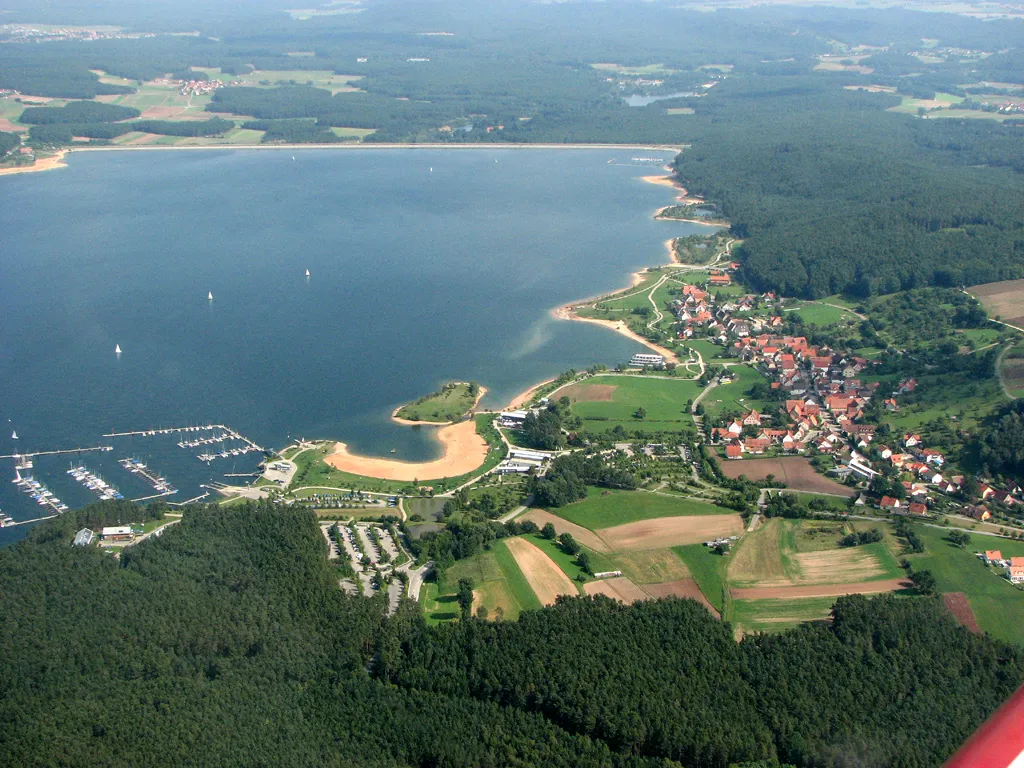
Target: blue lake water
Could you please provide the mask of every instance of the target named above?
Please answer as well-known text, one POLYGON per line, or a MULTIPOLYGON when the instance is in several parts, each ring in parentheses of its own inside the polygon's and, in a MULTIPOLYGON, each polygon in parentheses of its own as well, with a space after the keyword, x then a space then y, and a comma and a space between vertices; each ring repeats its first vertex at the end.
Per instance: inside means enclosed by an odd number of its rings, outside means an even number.
MULTIPOLYGON (((32 474, 74 507, 96 498, 65 473, 72 460, 100 474, 132 499, 154 491, 116 463, 129 455, 145 461, 181 489, 170 501, 196 497, 202 483, 256 468, 256 454, 201 463, 198 449, 178 448, 179 437, 102 438, 105 432, 208 423, 225 423, 263 446, 280 447, 295 436, 341 439, 358 452, 422 461, 439 453, 429 429, 404 428, 390 421, 391 410, 449 380, 476 380, 490 389, 484 407, 499 407, 527 386, 569 368, 619 363, 641 347, 598 326, 554 320, 550 308, 620 287, 637 268, 665 262, 665 239, 707 230, 699 225, 652 220, 655 210, 672 202, 672 190, 641 181, 652 168, 630 164, 632 150, 381 150, 274 151, 112 152, 71 154, 68 169, 0 178, 0 303, 0 453, 111 444, 111 453, 37 459, 32 474)), ((0 508, 20 520, 37 517, 42 509, 12 483, 14 462, 0 459, 0 508)), ((0 544, 22 537, 25 526, 0 530, 0 544)))

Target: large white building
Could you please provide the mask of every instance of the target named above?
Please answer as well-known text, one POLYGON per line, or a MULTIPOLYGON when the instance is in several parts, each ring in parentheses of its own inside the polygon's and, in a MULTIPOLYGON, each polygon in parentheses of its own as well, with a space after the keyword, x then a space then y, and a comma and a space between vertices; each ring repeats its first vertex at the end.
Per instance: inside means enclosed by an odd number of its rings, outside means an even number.
POLYGON ((648 367, 663 368, 665 364, 665 358, 661 355, 641 353, 636 353, 631 359, 629 365, 632 367, 648 367))

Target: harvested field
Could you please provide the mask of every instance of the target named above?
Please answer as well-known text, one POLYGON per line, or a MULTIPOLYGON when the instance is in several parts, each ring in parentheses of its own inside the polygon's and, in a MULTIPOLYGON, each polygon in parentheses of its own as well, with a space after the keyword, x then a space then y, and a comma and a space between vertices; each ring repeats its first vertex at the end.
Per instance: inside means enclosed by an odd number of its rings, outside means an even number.
POLYGON ((558 534, 569 533, 581 544, 597 552, 607 553, 612 550, 602 538, 592 531, 541 509, 532 509, 520 518, 520 520, 530 520, 534 522, 541 528, 549 522, 553 524, 558 534))
POLYGON ((836 597, 851 594, 875 594, 894 591, 911 587, 911 583, 903 579, 891 579, 879 581, 834 585, 766 587, 731 589, 729 594, 735 599, 741 600, 764 599, 781 599, 807 597, 836 597))
POLYGON ((769 520, 765 525, 744 538, 731 556, 728 568, 728 577, 731 582, 742 583, 763 583, 767 581, 786 581, 786 576, 781 557, 781 540, 782 526, 780 520, 769 520))
POLYGON ((858 546, 849 548, 811 552, 793 555, 792 559, 798 564, 800 574, 793 582, 819 583, 824 582, 839 583, 863 581, 884 573, 883 568, 874 554, 858 546))
POLYGON ((584 592, 588 595, 601 594, 624 603, 628 605, 639 601, 651 599, 647 593, 627 578, 620 577, 610 579, 590 582, 584 585, 584 592))
POLYGON ((577 596, 579 593, 572 581, 544 552, 530 542, 520 538, 505 539, 505 543, 530 586, 543 605, 552 605, 558 596, 563 595, 577 596))
POLYGON ((689 569, 676 553, 670 549, 656 549, 615 554, 610 559, 617 570, 621 570, 623 574, 637 584, 655 584, 683 579, 690 577, 689 569))
POLYGON ((968 288, 967 292, 977 297, 991 317, 999 317, 1001 321, 1011 325, 1024 327, 1024 279, 1019 279, 976 285, 968 288))
POLYGON ((503 615, 507 617, 518 615, 519 607, 510 594, 504 581, 492 581, 481 584, 478 588, 473 590, 473 610, 474 616, 480 607, 487 607, 489 619, 494 620, 497 615, 497 608, 501 609, 503 615))
POLYGON ((808 459, 797 456, 779 458, 727 460, 719 462, 722 473, 733 480, 744 474, 751 481, 764 480, 770 473, 778 481, 785 482, 790 489, 815 493, 831 494, 849 497, 854 494, 853 490, 815 472, 808 459))
POLYGON ((651 519, 603 529, 596 532, 615 550, 638 550, 661 549, 680 545, 699 543, 721 536, 739 535, 743 530, 742 521, 738 514, 723 514, 721 515, 702 515, 651 519))
POLYGON ((24 132, 27 128, 15 126, 8 118, 0 118, 0 131, 9 132, 24 132))
POLYGON ((652 596, 657 598, 674 597, 695 599, 717 618, 721 618, 719 612, 711 605, 692 578, 688 578, 666 583, 646 585, 644 589, 652 596))
POLYGON ((981 630, 977 622, 967 598, 965 594, 961 592, 955 592, 953 593, 946 593, 942 595, 944 605, 954 617, 959 624, 975 634, 981 634, 981 630))
POLYGON ((590 401, 588 402, 611 401, 617 386, 613 385, 591 384, 582 383, 572 385, 558 392, 558 397, 566 396, 573 402, 590 401))

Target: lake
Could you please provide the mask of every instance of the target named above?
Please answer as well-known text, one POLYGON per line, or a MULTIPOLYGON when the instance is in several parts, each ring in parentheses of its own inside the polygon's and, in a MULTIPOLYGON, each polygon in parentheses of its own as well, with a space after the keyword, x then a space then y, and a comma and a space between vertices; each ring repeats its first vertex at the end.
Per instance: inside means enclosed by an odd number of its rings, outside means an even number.
MULTIPOLYGON (((421 461, 439 454, 429 431, 391 423, 391 410, 452 380, 476 380, 490 390, 483 407, 500 407, 524 388, 567 369, 622 362, 641 347, 598 326, 555 320, 550 308, 624 286, 631 271, 666 261, 665 239, 705 231, 700 225, 652 220, 655 210, 673 202, 673 190, 641 181, 653 168, 630 162, 636 150, 500 149, 106 151, 72 153, 64 170, 1 177, 0 299, 4 307, 0 369, 0 453, 111 445, 110 453, 38 459, 31 473, 71 507, 96 498, 66 473, 73 461, 97 473, 132 499, 155 491, 117 463, 130 456, 148 463, 180 490, 168 500, 181 501, 202 493, 199 484, 254 470, 259 456, 250 454, 201 462, 205 447, 180 448, 177 443, 203 434, 104 439, 103 433, 209 423, 224 423, 260 445, 279 448, 295 437, 341 439, 357 452, 421 461)), ((12 483, 14 462, 0 460, 0 508, 20 520, 37 517, 42 509, 12 483)), ((0 529, 0 544, 21 537, 26 527, 0 529)))

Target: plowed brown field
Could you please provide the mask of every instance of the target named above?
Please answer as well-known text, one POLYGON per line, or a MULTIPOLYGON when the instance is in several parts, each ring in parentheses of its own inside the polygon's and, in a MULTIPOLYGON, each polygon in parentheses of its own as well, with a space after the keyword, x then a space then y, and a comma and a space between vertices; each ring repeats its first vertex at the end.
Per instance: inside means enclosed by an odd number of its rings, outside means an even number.
POLYGON ((504 541, 533 591, 543 605, 552 605, 559 595, 577 596, 579 593, 572 581, 544 552, 533 544, 521 538, 509 538, 504 541))
POLYGON ((699 543, 721 536, 739 535, 743 530, 742 521, 738 514, 725 514, 721 515, 701 515, 661 518, 641 521, 599 530, 595 532, 615 550, 634 550, 659 549, 681 545, 699 543))
POLYGON ((588 595, 602 594, 626 604, 631 604, 635 602, 650 599, 647 593, 626 577, 618 577, 610 579, 591 582, 584 585, 584 592, 588 595))
POLYGON ((825 597, 840 596, 850 594, 874 594, 899 590, 913 586, 902 578, 878 581, 835 585, 811 586, 799 586, 763 587, 731 589, 730 594, 735 599, 797 598, 804 597, 825 597))
POLYGON ((721 618, 719 613, 708 601, 692 578, 689 578, 667 583, 648 585, 644 587, 653 597, 671 597, 690 598, 698 601, 717 618, 721 618))
POLYGON ((848 497, 853 495, 853 490, 817 473, 806 458, 798 456, 789 456, 780 458, 756 459, 724 460, 720 462, 721 471, 729 478, 735 479, 742 475, 753 481, 764 480, 770 473, 778 481, 785 482, 787 487, 794 490, 817 493, 825 493, 848 497))

